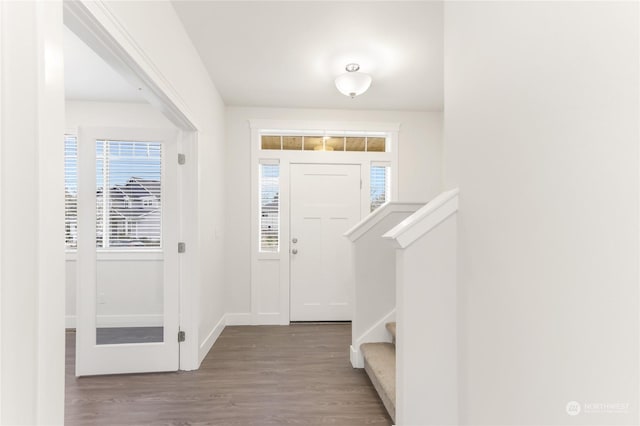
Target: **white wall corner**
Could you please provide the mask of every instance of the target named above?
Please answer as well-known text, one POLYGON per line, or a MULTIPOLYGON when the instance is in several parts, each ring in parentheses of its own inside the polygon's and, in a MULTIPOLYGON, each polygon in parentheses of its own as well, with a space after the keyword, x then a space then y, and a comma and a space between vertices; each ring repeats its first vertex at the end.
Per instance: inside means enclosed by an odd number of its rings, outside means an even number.
POLYGON ((64 235, 58 225, 64 221, 64 200, 59 196, 64 189, 63 150, 61 139, 64 130, 63 37, 62 2, 0 2, 0 127, 1 181, 0 202, 2 206, 0 228, 2 250, 0 284, 2 303, 0 314, 0 373, 1 379, 0 407, 2 424, 36 424, 43 425, 62 424, 64 420, 65 345, 64 340, 64 253, 60 244, 64 235))
MULTIPOLYGON (((202 362, 213 346, 215 342, 218 338, 224 329, 226 324, 226 315, 223 315, 221 319, 218 322, 207 335, 205 339, 201 343, 199 347, 198 365, 191 369, 195 370, 199 368, 202 362)), ((189 370, 187 367, 185 370, 189 370)))

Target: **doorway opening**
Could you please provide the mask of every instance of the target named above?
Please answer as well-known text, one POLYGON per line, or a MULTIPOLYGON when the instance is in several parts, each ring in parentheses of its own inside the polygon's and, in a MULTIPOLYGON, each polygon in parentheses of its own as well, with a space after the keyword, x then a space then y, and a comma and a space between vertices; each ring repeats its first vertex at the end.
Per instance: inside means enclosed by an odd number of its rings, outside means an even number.
POLYGON ((130 41, 118 41, 96 22, 80 2, 64 2, 66 127, 65 152, 66 219, 65 224, 67 299, 66 327, 77 331, 76 360, 76 375, 108 374, 192 369, 197 366, 197 340, 178 344, 179 331, 197 328, 190 317, 180 318, 181 306, 189 306, 197 296, 192 289, 195 257, 193 252, 178 256, 177 241, 195 236, 196 192, 186 184, 197 182, 196 160, 178 168, 178 152, 194 158, 197 129, 181 108, 171 101, 172 88, 163 86, 150 77, 155 71, 148 63, 132 58, 130 41))

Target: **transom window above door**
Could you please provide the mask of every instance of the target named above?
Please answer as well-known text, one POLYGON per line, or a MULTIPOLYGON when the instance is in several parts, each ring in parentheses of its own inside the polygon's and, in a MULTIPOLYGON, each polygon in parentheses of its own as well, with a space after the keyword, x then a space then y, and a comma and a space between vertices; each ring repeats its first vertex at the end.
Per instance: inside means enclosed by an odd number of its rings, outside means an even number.
POLYGON ((367 152, 388 152, 388 147, 386 135, 300 135, 282 134, 261 134, 261 150, 268 150, 318 151, 367 152))

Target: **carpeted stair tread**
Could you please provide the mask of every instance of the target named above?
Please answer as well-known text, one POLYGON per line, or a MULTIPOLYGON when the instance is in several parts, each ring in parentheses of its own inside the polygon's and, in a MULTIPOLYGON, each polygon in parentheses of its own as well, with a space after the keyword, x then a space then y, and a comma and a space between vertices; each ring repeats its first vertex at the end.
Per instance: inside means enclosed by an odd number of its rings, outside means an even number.
POLYGON ((391 343, 381 342, 379 343, 366 343, 361 345, 360 349, 364 359, 365 370, 369 376, 372 383, 377 391, 391 418, 395 420, 396 384, 396 364, 395 345, 391 343))
POLYGON ((389 331, 393 338, 393 343, 395 343, 396 337, 396 322, 388 322, 390 323, 386 323, 386 329, 389 331))

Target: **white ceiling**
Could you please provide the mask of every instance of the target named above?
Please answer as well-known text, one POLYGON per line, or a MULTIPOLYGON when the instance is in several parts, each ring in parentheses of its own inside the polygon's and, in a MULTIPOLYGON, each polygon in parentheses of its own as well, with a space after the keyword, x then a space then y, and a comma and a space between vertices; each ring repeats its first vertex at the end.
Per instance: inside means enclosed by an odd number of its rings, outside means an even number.
MULTIPOLYGON (((174 6, 219 91, 227 105, 246 106, 375 109, 420 110, 443 110, 443 10, 441 1, 366 1, 348 2, 326 1, 190 1, 174 0, 174 6), (335 90, 334 80, 349 62, 359 62, 362 71, 372 75, 373 83, 368 92, 352 100, 335 90)), ((146 102, 136 88, 128 83, 72 32, 65 28, 65 95, 71 100, 146 102)))
POLYGON ((71 100, 109 101, 132 102, 146 102, 139 92, 137 88, 131 85, 125 80, 70 30, 65 27, 64 38, 65 98, 71 100))
POLYGON ((174 0, 173 5, 206 66, 213 81, 227 105, 242 106, 425 110, 443 110, 443 7, 441 1, 366 1, 348 2, 326 1, 190 1, 174 0), (362 71, 372 75, 373 83, 368 92, 352 100, 335 90, 334 80, 349 62, 359 62, 362 71))

